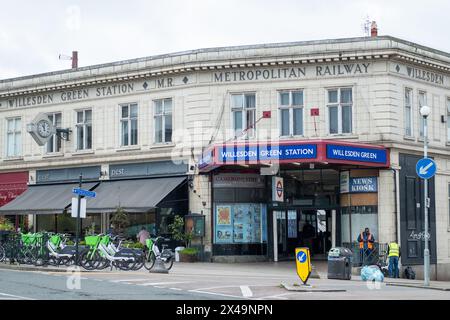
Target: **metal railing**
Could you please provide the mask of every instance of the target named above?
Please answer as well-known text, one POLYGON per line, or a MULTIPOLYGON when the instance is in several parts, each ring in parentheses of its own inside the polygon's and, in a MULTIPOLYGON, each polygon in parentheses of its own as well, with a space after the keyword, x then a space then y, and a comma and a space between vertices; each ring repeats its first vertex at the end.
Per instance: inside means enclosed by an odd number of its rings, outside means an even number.
POLYGON ((351 243, 342 243, 342 246, 351 249, 353 253, 353 266, 357 267, 360 266, 380 264, 384 265, 386 261, 387 252, 388 248, 388 244, 384 243, 374 242, 373 245, 374 245, 373 249, 360 249, 358 241, 351 243))

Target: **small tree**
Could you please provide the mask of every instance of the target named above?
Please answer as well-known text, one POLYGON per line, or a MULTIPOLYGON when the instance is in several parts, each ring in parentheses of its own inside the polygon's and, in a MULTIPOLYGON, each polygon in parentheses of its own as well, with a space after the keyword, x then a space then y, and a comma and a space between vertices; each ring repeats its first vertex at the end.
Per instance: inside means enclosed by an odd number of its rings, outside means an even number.
POLYGON ((0 216, 0 231, 14 231, 14 224, 10 222, 7 218, 0 216))
POLYGON ((179 241, 183 241, 184 242, 186 247, 189 247, 193 236, 192 232, 185 233, 184 223, 184 220, 182 216, 176 215, 174 218, 174 222, 168 226, 169 229, 172 234, 174 239, 179 241))
POLYGON ((114 225, 114 227, 118 229, 118 233, 120 234, 122 233, 124 228, 125 228, 130 225, 128 214, 121 207, 117 207, 115 212, 111 218, 110 222, 114 225))

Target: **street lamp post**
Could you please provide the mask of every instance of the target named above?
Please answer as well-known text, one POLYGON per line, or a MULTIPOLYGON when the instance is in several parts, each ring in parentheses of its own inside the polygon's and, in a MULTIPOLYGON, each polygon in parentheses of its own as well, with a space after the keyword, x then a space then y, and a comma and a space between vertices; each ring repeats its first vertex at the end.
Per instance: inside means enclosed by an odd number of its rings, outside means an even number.
MULTIPOLYGON (((430 263, 429 240, 429 235, 431 239, 431 236, 428 232, 429 228, 428 214, 429 201, 428 196, 428 179, 424 179, 424 240, 425 243, 424 248, 424 285, 429 287, 430 283, 430 263)), ((424 138, 424 158, 427 158, 428 148, 428 141, 427 118, 431 111, 430 107, 426 106, 422 106, 420 109, 420 113, 423 118, 424 122, 423 132, 424 138)))

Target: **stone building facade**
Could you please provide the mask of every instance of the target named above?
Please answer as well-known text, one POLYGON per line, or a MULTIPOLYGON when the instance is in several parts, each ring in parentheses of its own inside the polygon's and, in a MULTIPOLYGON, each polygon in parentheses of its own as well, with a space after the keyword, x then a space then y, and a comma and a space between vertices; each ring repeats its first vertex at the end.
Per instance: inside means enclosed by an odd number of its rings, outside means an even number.
MULTIPOLYGON (((76 182, 77 168, 94 168, 89 182, 96 183, 95 190, 110 180, 185 177, 186 189, 182 196, 172 196, 171 203, 178 198, 186 200, 183 209, 168 206, 154 215, 167 215, 195 213, 205 216, 205 234, 202 240, 206 256, 214 261, 251 259, 276 260, 288 255, 293 246, 307 243, 314 247, 318 254, 324 254, 330 245, 355 242, 362 226, 370 225, 378 243, 401 242, 403 265, 416 265, 420 275, 423 246, 423 184, 414 172, 415 163, 423 154, 423 121, 419 113, 420 106, 426 104, 433 110, 428 120, 430 156, 437 162, 437 175, 430 180, 431 218, 432 277, 450 279, 450 54, 388 36, 370 37, 204 49, 97 65, 0 81, 0 174, 28 172, 28 185, 76 182), (40 113, 48 114, 57 127, 71 130, 68 141, 55 137, 44 146, 38 146, 27 132, 27 125, 40 113), (272 201, 272 176, 283 177, 283 202, 272 201), (307 222, 315 225, 317 235, 309 243, 303 229, 307 222), (237 220, 240 211, 246 211, 257 227, 248 227, 249 223, 237 220), (261 187, 254 188, 247 182, 257 178, 256 182, 261 187), (270 150, 282 150, 275 159, 270 150), (61 170, 65 170, 66 178, 61 178, 61 170)), ((99 222, 101 231, 107 227, 111 206, 95 203, 93 213, 103 215, 99 222)), ((24 214, 43 213, 13 206, 17 199, 2 207, 3 214, 24 214)), ((161 231, 164 218, 152 217, 145 224, 155 223, 155 232, 161 231)), ((168 193, 159 192, 160 202, 183 184, 179 180, 168 193)), ((151 212, 149 203, 140 206, 142 212, 151 212)), ((30 222, 36 224, 36 215, 30 222)))

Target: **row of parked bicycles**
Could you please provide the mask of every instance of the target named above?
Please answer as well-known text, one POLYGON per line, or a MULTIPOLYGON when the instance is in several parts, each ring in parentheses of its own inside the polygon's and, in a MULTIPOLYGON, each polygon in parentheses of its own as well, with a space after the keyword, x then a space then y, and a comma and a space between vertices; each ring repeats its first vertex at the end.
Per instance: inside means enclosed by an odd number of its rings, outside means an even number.
POLYGON ((162 242, 170 240, 162 237, 151 238, 146 240, 145 249, 130 248, 125 244, 123 239, 104 234, 85 236, 85 246, 78 245, 78 262, 76 256, 76 246, 67 244, 70 239, 68 234, 55 234, 45 233, 11 234, 0 244, 0 262, 4 262, 24 264, 39 266, 49 265, 54 266, 62 266, 79 265, 87 270, 100 270, 117 268, 123 270, 138 270, 144 267, 148 270, 151 270, 157 262, 167 270, 172 268, 174 260, 174 253, 169 249, 162 242))

